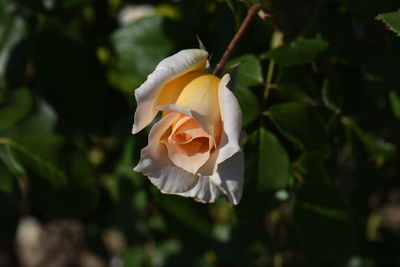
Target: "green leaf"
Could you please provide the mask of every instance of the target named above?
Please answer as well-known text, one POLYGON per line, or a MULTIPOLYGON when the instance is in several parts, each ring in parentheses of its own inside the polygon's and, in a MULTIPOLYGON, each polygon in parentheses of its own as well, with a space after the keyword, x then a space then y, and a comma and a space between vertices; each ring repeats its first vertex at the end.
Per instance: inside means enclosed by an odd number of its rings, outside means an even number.
POLYGON ((325 105, 336 113, 340 113, 343 103, 343 95, 341 78, 337 75, 332 75, 328 77, 324 80, 324 81, 322 89, 322 99, 325 105))
POLYGON ((121 256, 123 260, 124 264, 124 265, 128 266, 137 267, 143 266, 146 258, 145 259, 145 254, 142 250, 141 248, 133 247, 129 247, 124 249, 121 256))
MULTIPOLYGON (((18 164, 23 167, 24 173, 29 181, 30 187, 30 192, 29 196, 32 206, 51 216, 81 216, 86 215, 94 209, 97 203, 98 187, 95 172, 93 168, 86 157, 81 154, 77 148, 70 143, 67 143, 66 139, 51 132, 54 125, 55 117, 47 105, 42 106, 38 106, 38 110, 26 121, 24 127, 34 126, 32 129, 33 133, 28 134, 19 132, 21 129, 11 132, 13 139, 7 138, 0 138, 0 146, 9 147, 18 164), (36 127, 40 126, 34 123, 42 123, 43 127, 42 132, 36 127)), ((13 158, 8 155, 7 161, 12 163, 13 158)), ((23 174, 18 168, 14 167, 14 172, 19 172, 23 174)), ((6 165, 10 167, 11 163, 6 165)))
POLYGON ((22 39, 25 34, 26 30, 25 24, 21 17, 15 14, 13 14, 14 4, 8 1, 0 2, 0 79, 4 74, 4 73, 10 52, 16 43, 22 39))
POLYGON ((259 85, 263 82, 262 71, 261 65, 259 60, 253 55, 244 55, 228 62, 227 66, 224 70, 229 70, 229 68, 232 68, 232 81, 229 85, 235 90, 233 90, 238 99, 243 111, 243 123, 245 126, 247 125, 259 117, 260 113, 260 106, 256 96, 253 91, 247 87, 259 85))
POLYGON ((396 119, 400 119, 400 97, 395 90, 390 90, 388 94, 389 94, 389 99, 393 115, 394 115, 396 119))
MULTIPOLYGON (((305 181, 306 185, 314 185, 322 187, 322 186, 327 187, 334 185, 329 177, 329 176, 324 163, 319 156, 318 153, 312 152, 305 152, 297 159, 294 165, 297 170, 303 175, 305 176, 305 181)), ((317 191, 314 195, 318 195, 317 191)), ((312 195, 307 195, 310 196, 312 195)))
POLYGON ((249 89, 245 87, 238 86, 234 92, 237 98, 242 109, 243 117, 243 125, 246 126, 250 123, 256 120, 260 115, 260 106, 258 101, 254 93, 249 89))
MULTIPOLYGON (((163 32, 163 26, 165 18, 158 16, 152 16, 143 18, 135 22, 125 26, 115 31, 112 35, 112 43, 116 52, 116 58, 118 70, 124 73, 134 76, 139 84, 154 70, 155 66, 171 52, 173 46, 171 41, 167 35, 163 32)), ((136 80, 125 80, 125 82, 131 82, 133 87, 138 86, 138 84, 133 84, 136 80)))
POLYGON ((240 86, 246 87, 260 85, 263 81, 263 77, 261 65, 259 59, 253 55, 249 54, 244 55, 231 60, 228 62, 225 69, 229 71, 229 68, 235 67, 233 73, 235 81, 234 83, 240 86))
POLYGON ((276 127, 280 130, 283 135, 296 144, 302 149, 305 149, 319 151, 324 154, 330 154, 330 148, 329 143, 322 119, 316 109, 309 106, 309 105, 299 102, 287 102, 289 103, 279 104, 271 106, 268 112, 269 117, 276 127))
POLYGON ((16 159, 12 152, 11 147, 9 144, 0 144, 0 159, 6 167, 11 174, 16 177, 26 176, 25 175, 25 171, 18 161, 16 159))
POLYGON ((317 38, 312 39, 303 39, 295 41, 289 44, 282 47, 276 48, 271 50, 266 53, 266 57, 267 57, 281 65, 286 66, 299 65, 312 62, 324 51, 328 48, 328 43, 324 40, 317 38))
POLYGON ((360 140, 373 159, 380 165, 381 163, 394 157, 396 153, 396 147, 393 143, 388 142, 377 136, 362 129, 355 120, 348 118, 343 118, 342 121, 360 140))
MULTIPOLYGON (((67 182, 67 178, 63 171, 58 168, 52 164, 42 156, 35 151, 34 152, 25 146, 10 139, 6 138, 0 138, 0 146, 9 146, 16 153, 18 157, 21 161, 21 164, 25 167, 35 171, 42 177, 49 181, 53 186, 59 186, 67 182)), ((45 144, 41 141, 40 145, 42 146, 45 144)))
POLYGON ((19 89, 10 91, 8 95, 4 104, 0 106, 0 131, 4 131, 15 124, 26 116, 29 112, 32 106, 32 98, 30 92, 26 89, 19 89))
POLYGON ((0 195, 1 193, 1 192, 5 192, 9 193, 13 191, 13 186, 14 178, 13 176, 2 163, 1 161, 0 163, 0 195))
POLYGON ((36 99, 35 104, 26 117, 22 119, 19 123, 15 125, 11 128, 4 132, 4 136, 16 139, 26 138, 30 138, 30 136, 40 137, 41 136, 46 136, 52 133, 57 122, 57 116, 53 108, 45 101, 40 99, 36 99))
POLYGON ((311 100, 316 90, 313 78, 309 72, 305 70, 302 66, 294 66, 282 68, 279 74, 277 81, 277 86, 281 92, 287 95, 291 98, 298 100, 311 100))
POLYGON ((29 128, 29 135, 49 133, 53 132, 53 131, 58 119, 54 109, 44 100, 38 99, 34 108, 31 112, 29 116, 18 125, 18 131, 22 133, 23 132, 27 132, 29 128))
POLYGON ((380 14, 375 18, 382 21, 383 21, 389 28, 400 36, 400 10, 398 11, 380 14))
POLYGON ((259 148, 258 175, 258 189, 262 191, 267 190, 274 190, 281 189, 286 187, 289 179, 290 163, 289 158, 285 149, 281 144, 274 134, 262 128, 259 131, 259 148))

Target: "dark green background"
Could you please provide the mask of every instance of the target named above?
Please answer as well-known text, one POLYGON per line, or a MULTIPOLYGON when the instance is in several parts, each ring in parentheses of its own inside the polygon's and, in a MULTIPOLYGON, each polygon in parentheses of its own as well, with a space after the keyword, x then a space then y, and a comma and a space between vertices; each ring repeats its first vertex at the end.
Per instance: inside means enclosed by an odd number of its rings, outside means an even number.
POLYGON ((266 0, 261 2, 266 18, 255 17, 224 70, 232 74, 231 89, 238 98, 243 110, 246 172, 243 196, 240 205, 232 206, 222 196, 216 203, 208 205, 197 203, 190 199, 161 194, 145 177, 132 171, 147 140, 147 129, 134 136, 130 134, 135 107, 134 92, 160 60, 182 49, 199 47, 197 35, 211 56, 211 66, 215 66, 244 17, 250 5, 260 1, 208 0, 157 1, 89 0, 0 0, 0 266, 24 266, 16 236, 22 221, 33 217, 44 231, 40 244, 46 256, 38 266, 45 266, 62 254, 67 258, 54 266, 85 266, 81 256, 89 252, 98 262, 99 266, 107 266, 117 259, 127 266, 336 266, 358 267, 400 266, 400 36, 400 3, 396 0, 266 0), (129 5, 151 4, 152 14, 127 24, 121 24, 118 19, 121 10, 129 5), (284 35, 281 46, 271 48, 270 41, 280 33, 284 35), (118 245, 114 250, 108 235, 114 237, 118 245), (61 236, 58 244, 54 239, 58 232, 61 236))

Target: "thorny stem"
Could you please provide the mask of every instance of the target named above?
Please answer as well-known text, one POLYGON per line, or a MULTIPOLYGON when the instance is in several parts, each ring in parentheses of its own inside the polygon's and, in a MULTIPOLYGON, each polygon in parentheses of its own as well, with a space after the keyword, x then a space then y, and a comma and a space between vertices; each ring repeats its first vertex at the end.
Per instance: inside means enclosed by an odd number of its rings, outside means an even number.
POLYGON ((216 67, 213 72, 213 74, 218 76, 223 69, 224 67, 231 55, 238 42, 241 38, 245 32, 251 20, 261 7, 261 4, 255 4, 249 9, 248 13, 245 18, 240 27, 232 39, 227 48, 216 67))

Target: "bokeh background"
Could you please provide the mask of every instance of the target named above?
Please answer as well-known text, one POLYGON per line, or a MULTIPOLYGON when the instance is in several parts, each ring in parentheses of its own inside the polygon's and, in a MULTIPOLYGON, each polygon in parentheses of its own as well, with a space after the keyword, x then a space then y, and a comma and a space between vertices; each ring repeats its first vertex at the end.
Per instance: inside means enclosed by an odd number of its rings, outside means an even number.
POLYGON ((261 0, 263 10, 253 20, 225 69, 233 78, 230 88, 238 98, 243 110, 244 149, 246 158, 246 174, 242 203, 233 207, 223 196, 214 204, 201 204, 186 198, 161 194, 143 175, 131 171, 147 141, 147 129, 134 136, 130 135, 135 107, 134 92, 160 60, 182 49, 199 47, 199 38, 210 54, 210 66, 215 66, 244 17, 249 6, 260 1, 209 0, 154 1, 92 0, 0 0, 0 266, 94 266, 272 266, 338 266, 357 267, 400 266, 400 36, 399 0, 261 0))

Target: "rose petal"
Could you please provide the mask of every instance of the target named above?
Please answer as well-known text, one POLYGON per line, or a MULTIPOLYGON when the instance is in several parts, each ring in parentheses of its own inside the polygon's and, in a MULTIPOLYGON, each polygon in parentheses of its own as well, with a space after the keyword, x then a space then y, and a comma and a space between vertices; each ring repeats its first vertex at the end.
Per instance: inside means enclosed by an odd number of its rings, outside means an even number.
POLYGON ((165 84, 160 92, 159 97, 158 95, 157 105, 162 106, 174 103, 176 103, 182 92, 193 80, 201 76, 207 75, 203 72, 195 71, 193 71, 180 76, 173 80, 165 84))
POLYGON ((156 106, 157 110, 164 111, 173 111, 181 113, 187 116, 192 118, 200 124, 203 129, 217 140, 220 139, 219 137, 221 133, 221 120, 218 116, 218 118, 211 118, 197 112, 186 107, 181 106, 176 104, 168 104, 170 105, 162 106, 156 106))
POLYGON ((219 195, 222 194, 226 195, 232 204, 236 205, 240 202, 243 190, 244 172, 244 159, 243 152, 240 151, 217 166, 217 171, 212 175, 208 176, 206 175, 200 176, 198 182, 193 188, 186 192, 179 193, 178 195, 196 198, 194 199, 200 202, 207 203, 214 202, 219 195))
POLYGON ((157 112, 155 107, 162 88, 168 82, 191 71, 203 71, 206 67, 208 54, 206 51, 198 49, 189 49, 187 50, 183 50, 165 59, 158 64, 154 72, 148 76, 146 82, 142 84, 139 88, 135 90, 135 96, 137 104, 137 108, 134 117, 134 123, 132 131, 133 134, 137 133, 149 124, 154 118, 157 112))
POLYGON ((204 203, 210 203, 215 201, 221 193, 223 193, 217 184, 213 181, 213 177, 209 176, 200 176, 196 185, 190 190, 186 192, 176 193, 175 194, 177 195, 194 198, 197 201, 204 203))
POLYGON ((215 145, 214 138, 204 131, 198 123, 193 119, 187 116, 184 116, 175 124, 169 137, 164 137, 163 143, 166 144, 170 160, 177 166, 191 173, 195 174, 199 169, 208 159, 210 155, 210 151, 215 145), (186 135, 186 138, 181 137, 186 135))
POLYGON ((220 143, 218 147, 211 155, 208 161, 199 169, 198 173, 205 175, 211 175, 216 172, 219 163, 223 162, 233 155, 237 153, 241 150, 239 143, 242 123, 242 113, 238 101, 231 91, 226 86, 230 80, 229 74, 226 74, 221 80, 219 87, 219 104, 221 116, 223 122, 223 126, 220 143))
POLYGON ((141 158, 134 170, 143 174, 149 178, 151 182, 159 188, 162 192, 171 193, 184 192, 189 190, 195 186, 198 181, 198 176, 192 174, 174 165, 169 159, 166 147, 160 143, 160 140, 166 131, 177 118, 182 115, 174 112, 166 116, 154 125, 150 132, 148 140, 148 146, 142 149, 141 154, 141 158))
POLYGON ((229 75, 227 73, 221 80, 219 87, 219 102, 221 115, 223 123, 223 129, 221 138, 221 142, 217 149, 212 153, 208 161, 199 169, 198 173, 202 175, 213 175, 213 183, 227 196, 231 203, 236 204, 240 201, 242 192, 244 172, 244 164, 243 153, 240 147, 240 138, 242 119, 242 115, 240 107, 237 100, 231 91, 226 86, 230 79, 229 75))
POLYGON ((217 172, 220 182, 220 187, 221 187, 231 203, 235 204, 235 205, 239 203, 241 198, 243 189, 244 171, 244 159, 243 152, 241 151, 234 155, 218 165, 217 172))
POLYGON ((209 158, 202 166, 197 172, 199 175, 208 176, 209 176, 213 175, 216 171, 217 167, 216 162, 219 152, 219 148, 215 149, 217 150, 212 151, 209 158))
POLYGON ((221 80, 219 87, 219 103, 223 127, 219 152, 216 160, 216 164, 223 162, 241 150, 239 143, 242 124, 242 113, 238 101, 231 91, 225 86, 229 83, 230 79, 229 74, 225 74, 221 80))
POLYGON ((188 108, 194 113, 201 115, 203 119, 203 128, 213 136, 216 123, 220 121, 220 117, 221 117, 219 109, 218 92, 218 87, 220 83, 220 78, 214 75, 210 74, 204 74, 193 79, 182 91, 176 101, 168 104, 174 103, 180 106, 188 108))
POLYGON ((211 176, 200 176, 197 183, 193 188, 186 192, 176 193, 178 195, 188 197, 193 197, 197 201, 205 203, 210 203, 215 201, 219 195, 223 194, 227 195, 228 199, 232 204, 236 205, 240 202, 242 194, 244 175, 244 161, 243 152, 240 151, 222 163, 218 164, 218 171, 211 176))

